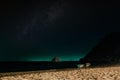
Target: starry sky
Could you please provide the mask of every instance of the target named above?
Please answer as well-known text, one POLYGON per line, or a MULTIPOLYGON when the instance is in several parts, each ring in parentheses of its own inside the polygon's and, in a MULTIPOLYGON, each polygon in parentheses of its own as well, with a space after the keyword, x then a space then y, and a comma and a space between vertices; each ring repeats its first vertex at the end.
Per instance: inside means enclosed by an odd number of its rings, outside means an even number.
POLYGON ((119 32, 120 30, 120 25, 119 21, 120 17, 120 12, 119 3, 117 2, 106 2, 102 0, 98 1, 82 0, 78 2, 78 1, 74 0, 68 1, 70 0, 36 0, 38 1, 32 0, 17 0, 15 1, 11 0, 7 1, 3 0, 5 1, 0 1, 0 61, 51 61, 54 56, 58 56, 61 60, 62 61, 74 60, 78 60, 83 57, 91 51, 93 47, 97 45, 102 38, 106 35, 112 32, 119 32))

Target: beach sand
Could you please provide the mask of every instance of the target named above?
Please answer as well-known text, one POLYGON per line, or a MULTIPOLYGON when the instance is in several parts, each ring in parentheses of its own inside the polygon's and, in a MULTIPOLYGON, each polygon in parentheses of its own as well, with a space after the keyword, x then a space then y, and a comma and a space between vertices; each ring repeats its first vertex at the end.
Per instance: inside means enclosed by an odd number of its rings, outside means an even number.
POLYGON ((120 80, 120 67, 104 67, 102 68, 88 68, 84 69, 86 68, 78 69, 70 69, 56 70, 54 69, 55 70, 36 71, 22 72, 18 72, 4 73, 0 73, 0 80, 120 80))

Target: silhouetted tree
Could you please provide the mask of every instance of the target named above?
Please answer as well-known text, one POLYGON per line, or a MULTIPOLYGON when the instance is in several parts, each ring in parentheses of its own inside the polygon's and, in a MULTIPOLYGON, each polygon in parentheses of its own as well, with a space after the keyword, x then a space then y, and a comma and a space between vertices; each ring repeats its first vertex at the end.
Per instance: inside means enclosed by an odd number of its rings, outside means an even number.
POLYGON ((60 61, 59 57, 55 56, 52 60, 52 62, 60 62, 60 61))

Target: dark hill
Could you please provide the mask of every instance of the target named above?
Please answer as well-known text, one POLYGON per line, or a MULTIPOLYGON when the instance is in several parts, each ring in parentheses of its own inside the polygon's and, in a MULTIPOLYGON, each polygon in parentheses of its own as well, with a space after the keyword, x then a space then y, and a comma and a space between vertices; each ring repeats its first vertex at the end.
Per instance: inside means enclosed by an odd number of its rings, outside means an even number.
POLYGON ((111 65, 115 64, 119 64, 120 62, 120 33, 116 32, 117 33, 112 33, 108 35, 104 38, 103 37, 103 41, 102 39, 101 42, 97 45, 95 45, 97 46, 93 48, 91 52, 87 54, 84 58, 79 61, 82 63, 91 62, 91 64, 96 65, 107 65, 111 64, 109 65, 113 64, 111 65))

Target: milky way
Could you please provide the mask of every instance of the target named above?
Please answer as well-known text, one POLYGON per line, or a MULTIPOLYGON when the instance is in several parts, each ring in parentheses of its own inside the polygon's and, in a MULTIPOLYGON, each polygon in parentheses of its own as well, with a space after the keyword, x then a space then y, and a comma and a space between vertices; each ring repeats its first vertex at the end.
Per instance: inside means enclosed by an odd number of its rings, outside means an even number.
POLYGON ((0 15, 2 15, 0 19, 1 19, 0 30, 0 60, 23 60, 27 61, 46 60, 50 60, 52 57, 57 56, 61 57, 64 60, 78 60, 83 57, 90 52, 95 45, 107 34, 114 31, 120 31, 119 24, 119 7, 115 6, 114 7, 114 3, 101 1, 101 3, 96 1, 86 1, 88 0, 82 1, 75 1, 55 0, 51 1, 47 0, 35 1, 34 0, 26 1, 27 2, 20 0, 16 1, 10 1, 6 2, 4 1, 0 3, 1 8, 0 6, 1 11, 0 15))
MULTIPOLYGON (((57 1, 51 5, 50 5, 46 8, 42 10, 39 9, 42 8, 38 6, 40 5, 38 5, 34 7, 33 5, 33 9, 34 8, 36 9, 28 12, 26 12, 26 14, 22 20, 24 21, 20 22, 23 24, 21 25, 17 24, 16 27, 16 28, 18 31, 16 34, 17 39, 20 40, 24 40, 27 36, 27 40, 28 38, 29 40, 34 38, 35 35, 38 34, 38 33, 43 35, 44 34, 48 32, 46 31, 49 31, 54 30, 54 26, 55 22, 56 22, 62 17, 65 15, 66 7, 68 7, 68 3, 64 3, 66 2, 64 1, 60 0, 62 1, 57 1), (21 26, 22 28, 20 31, 21 26), (26 23, 24 22, 25 20, 26 22, 26 23)), ((41 6, 43 7, 46 5, 41 6)))

